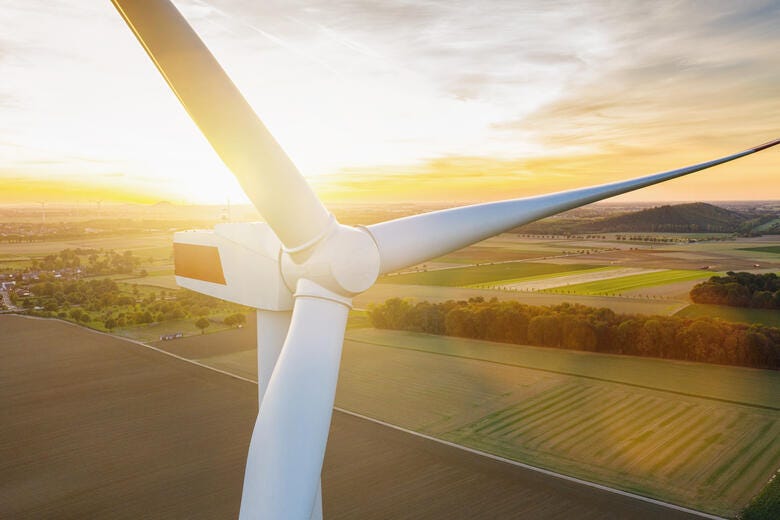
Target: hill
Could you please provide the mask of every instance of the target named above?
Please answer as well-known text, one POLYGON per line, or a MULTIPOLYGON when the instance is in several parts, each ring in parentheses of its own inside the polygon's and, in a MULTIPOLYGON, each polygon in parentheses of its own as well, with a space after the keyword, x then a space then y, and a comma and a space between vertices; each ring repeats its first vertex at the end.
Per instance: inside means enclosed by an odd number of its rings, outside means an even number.
POLYGON ((609 215, 599 218, 580 219, 565 215, 557 218, 544 219, 516 229, 518 233, 547 234, 620 233, 633 232, 694 233, 738 233, 742 234, 765 233, 773 233, 772 225, 777 218, 775 213, 748 214, 727 209, 706 203, 688 203, 676 205, 666 205, 615 215, 609 215))
POLYGON ((740 225, 748 219, 745 215, 706 203, 690 203, 677 205, 666 205, 607 218, 603 220, 588 223, 581 228, 583 232, 688 232, 692 233, 705 232, 739 232, 740 225))

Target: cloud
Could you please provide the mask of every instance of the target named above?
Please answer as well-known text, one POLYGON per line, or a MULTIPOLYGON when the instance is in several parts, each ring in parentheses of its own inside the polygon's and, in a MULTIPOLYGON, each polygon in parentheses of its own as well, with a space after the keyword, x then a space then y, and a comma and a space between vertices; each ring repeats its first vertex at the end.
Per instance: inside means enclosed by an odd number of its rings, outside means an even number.
POLYGON ((750 4, 722 3, 702 11, 700 3, 683 2, 665 5, 663 9, 649 9, 647 5, 626 4, 601 19, 606 31, 613 36, 614 59, 600 66, 586 79, 572 83, 564 96, 538 110, 530 116, 507 123, 503 129, 532 128, 537 138, 551 146, 607 151, 615 144, 660 149, 693 145, 714 150, 726 146, 748 146, 754 139, 771 138, 780 126, 780 107, 777 103, 777 87, 780 83, 780 57, 777 52, 778 38, 775 28, 780 24, 780 4, 762 2, 750 4))
MULTIPOLYGON (((521 193, 610 180, 704 160, 774 137, 780 127, 780 105, 775 101, 780 83, 780 2, 175 0, 292 159, 322 187, 339 178, 343 188, 328 190, 348 196, 346 188, 377 194, 372 185, 415 198, 413 178, 434 197, 436 188, 449 181, 462 187, 438 189, 441 197, 501 197, 503 192, 521 193)), ((238 189, 109 4, 94 4, 72 0, 9 2, 0 7, 0 141, 14 144, 0 156, 0 168, 19 169, 25 161, 39 161, 27 174, 40 176, 48 170, 95 179, 106 172, 122 172, 129 187, 134 179, 158 178, 160 184, 181 190, 182 197, 234 201, 238 189)), ((742 186, 734 186, 742 198, 749 196, 751 184, 766 182, 768 166, 777 165, 776 159, 749 164, 742 186)))

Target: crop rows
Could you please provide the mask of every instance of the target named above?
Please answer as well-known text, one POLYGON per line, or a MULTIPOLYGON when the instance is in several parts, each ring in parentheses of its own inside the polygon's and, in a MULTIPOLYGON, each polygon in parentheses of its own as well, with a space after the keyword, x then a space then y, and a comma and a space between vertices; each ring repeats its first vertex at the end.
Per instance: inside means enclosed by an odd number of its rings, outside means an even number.
POLYGON ((571 294, 588 295, 613 295, 641 288, 707 278, 714 274, 707 271, 677 270, 663 270, 665 271, 634 275, 567 286, 563 288, 550 289, 550 291, 564 291, 571 294))
POLYGON ((734 504, 745 503, 761 486, 773 472, 780 457, 780 419, 777 413, 752 407, 712 402, 704 399, 682 397, 612 384, 568 379, 528 400, 491 413, 447 436, 451 439, 505 456, 526 461, 621 487, 722 513, 733 513, 734 504))

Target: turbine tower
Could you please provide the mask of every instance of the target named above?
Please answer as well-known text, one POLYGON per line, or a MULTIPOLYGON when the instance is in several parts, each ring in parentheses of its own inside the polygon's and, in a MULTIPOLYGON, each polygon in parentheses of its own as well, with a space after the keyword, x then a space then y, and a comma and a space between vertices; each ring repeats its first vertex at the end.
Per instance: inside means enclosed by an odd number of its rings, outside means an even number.
POLYGON ((111 0, 180 101, 266 221, 262 223, 229 223, 217 225, 214 230, 177 233, 174 238, 175 274, 180 286, 257 309, 258 376, 259 410, 248 453, 240 512, 240 519, 307 520, 322 517, 320 476, 332 413, 346 321, 353 297, 371 287, 379 275, 415 265, 541 218, 728 162, 778 144, 780 139, 731 155, 688 167, 625 181, 527 198, 466 206, 407 217, 364 227, 350 227, 337 223, 187 22, 169 0, 111 0))

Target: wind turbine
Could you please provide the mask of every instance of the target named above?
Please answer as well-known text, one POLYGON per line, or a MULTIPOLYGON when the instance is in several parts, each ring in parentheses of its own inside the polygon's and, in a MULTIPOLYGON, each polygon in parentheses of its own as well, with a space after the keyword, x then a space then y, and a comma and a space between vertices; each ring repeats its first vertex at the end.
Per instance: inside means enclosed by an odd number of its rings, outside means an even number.
POLYGON ((424 262, 529 222, 590 203, 706 169, 778 145, 780 139, 721 158, 675 170, 619 182, 546 195, 474 205, 427 213, 362 227, 342 226, 326 209, 193 30, 169 0, 111 0, 190 115, 267 222, 219 224, 214 230, 177 233, 174 238, 176 280, 180 286, 257 309, 259 411, 250 443, 240 511, 240 519, 310 519, 322 517, 320 477, 332 412, 345 327, 352 298, 372 286, 379 275, 424 262))

